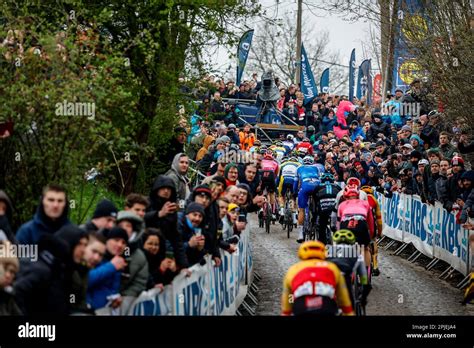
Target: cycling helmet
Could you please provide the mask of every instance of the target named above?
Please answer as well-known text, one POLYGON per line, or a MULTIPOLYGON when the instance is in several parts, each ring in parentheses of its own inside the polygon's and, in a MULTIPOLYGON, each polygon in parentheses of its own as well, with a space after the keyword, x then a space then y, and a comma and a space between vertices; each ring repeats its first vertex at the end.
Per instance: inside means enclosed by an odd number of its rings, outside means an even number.
POLYGON ((281 162, 284 162, 289 160, 290 159, 286 156, 283 156, 281 160, 281 162))
POLYGON ((309 125, 311 126, 308 126, 307 130, 310 131, 314 132, 315 131, 315 127, 313 125, 309 125))
POLYGON ((294 140, 294 136, 292 134, 288 134, 286 138, 288 139, 286 140, 293 141, 294 140))
POLYGON ((274 154, 272 150, 268 149, 267 149, 264 155, 264 158, 267 159, 272 159, 274 158, 274 154))
POLYGON ((334 176, 330 173, 324 172, 326 173, 322 173, 320 177, 322 183, 323 182, 330 182, 330 183, 334 182, 334 176))
POLYGON ((373 194, 373 189, 372 187, 368 185, 365 185, 361 187, 361 190, 367 193, 368 194, 373 194))
POLYGON ((266 148, 268 147, 264 145, 260 147, 259 152, 260 154, 264 154, 266 153, 268 148, 266 148))
POLYGON ((314 158, 311 156, 305 156, 303 159, 303 163, 306 165, 313 165, 314 163, 314 158))
POLYGON ((360 188, 361 184, 361 183, 359 179, 355 177, 352 177, 347 179, 347 186, 357 186, 355 187, 360 188))
POLYGON ((305 157, 307 154, 307 152, 303 150, 298 150, 298 152, 297 152, 299 157, 305 157))
POLYGON ((295 156, 290 156, 289 159, 289 161, 294 162, 298 162, 298 158, 295 156))
POLYGON ((352 197, 359 198, 359 189, 353 186, 351 186, 347 185, 344 189, 343 196, 345 198, 350 198, 352 197))
POLYGON ((261 141, 257 139, 254 141, 254 146, 261 146, 261 141))
POLYGON ((310 142, 310 139, 308 137, 304 137, 303 140, 303 142, 310 142))
POLYGON ((274 144, 278 147, 284 146, 282 145, 284 144, 280 141, 278 141, 274 144))
POLYGON ((325 246, 322 242, 318 241, 308 241, 303 243, 300 247, 298 251, 298 257, 302 260, 315 259, 319 259, 324 260, 326 257, 326 251, 325 246))
POLYGON ((334 243, 337 244, 353 244, 356 242, 356 238, 353 232, 349 230, 345 229, 342 229, 335 232, 332 237, 334 243))

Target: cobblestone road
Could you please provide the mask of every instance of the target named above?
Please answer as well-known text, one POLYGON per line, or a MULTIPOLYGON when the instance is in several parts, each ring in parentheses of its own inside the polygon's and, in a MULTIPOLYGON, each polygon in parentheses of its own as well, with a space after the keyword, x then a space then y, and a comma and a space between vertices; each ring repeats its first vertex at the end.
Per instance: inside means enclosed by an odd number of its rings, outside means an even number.
MULTIPOLYGON (((439 279, 436 273, 426 270, 419 265, 410 263, 401 257, 391 255, 390 251, 381 250, 379 255, 381 275, 373 278, 373 289, 370 295, 367 310, 367 315, 474 315, 474 306, 462 307, 459 302, 462 298, 461 292, 445 281, 439 279)), ((279 315, 281 290, 283 277, 290 266, 298 261, 297 254, 296 231, 292 231, 292 237, 288 239, 278 223, 273 226, 270 234, 266 234, 264 229, 258 228, 257 218, 251 217, 251 234, 255 266, 255 270, 262 276, 262 280, 258 283, 259 290, 258 295, 259 303, 257 307, 257 315, 279 315)))

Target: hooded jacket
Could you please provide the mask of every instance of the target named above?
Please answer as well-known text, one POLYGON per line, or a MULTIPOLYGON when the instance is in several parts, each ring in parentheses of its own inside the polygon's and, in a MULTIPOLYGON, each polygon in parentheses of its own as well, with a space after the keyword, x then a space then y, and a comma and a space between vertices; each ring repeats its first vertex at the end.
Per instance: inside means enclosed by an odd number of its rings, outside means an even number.
POLYGON ((167 214, 169 215, 159 218, 158 213, 167 201, 176 202, 176 190, 172 179, 166 176, 160 175, 155 181, 150 194, 150 205, 148 213, 145 216, 145 221, 146 227, 152 227, 160 229, 167 241, 169 241, 173 249, 176 262, 179 267, 186 268, 188 267, 188 261, 185 254, 181 237, 177 230, 177 213, 167 214), (172 192, 169 200, 164 199, 157 196, 158 190, 164 187, 170 187, 172 192))
POLYGON ((17 232, 16 238, 17 238, 19 244, 37 244, 40 238, 43 234, 47 234, 51 235, 58 231, 62 227, 71 223, 67 217, 69 208, 67 203, 66 204, 62 214, 57 220, 53 221, 45 214, 43 204, 42 202, 43 198, 41 196, 39 205, 33 219, 27 222, 21 226, 17 232))
POLYGON ((208 152, 209 147, 215 139, 213 136, 209 135, 207 135, 204 139, 203 141, 203 145, 196 155, 196 161, 200 161, 208 152))
POLYGON ((176 189, 177 195, 177 200, 186 200, 189 195, 190 191, 189 184, 189 180, 186 176, 186 173, 181 173, 179 170, 179 164, 180 158, 187 156, 186 154, 182 153, 178 153, 174 158, 170 169, 164 174, 169 177, 173 180, 176 189))
POLYGON ((0 215, 0 241, 2 238, 2 230, 7 240, 8 240, 13 243, 17 244, 17 241, 13 232, 10 225, 12 217, 12 206, 11 201, 7 194, 2 190, 0 190, 0 201, 4 201, 6 204, 6 214, 4 215, 0 215))
POLYGON ((81 313, 90 312, 86 299, 88 279, 88 272, 89 270, 85 264, 78 264, 74 262, 73 257, 74 250, 82 238, 87 238, 87 233, 78 227, 70 223, 69 225, 63 226, 54 236, 61 239, 67 243, 69 247, 70 256, 65 263, 65 284, 68 296, 74 295, 74 301, 69 301, 69 309, 70 313, 81 313))
MULTIPOLYGON (((189 246, 189 241, 196 232, 197 228, 201 228, 202 224, 196 228, 191 225, 186 216, 182 211, 178 215, 178 230, 183 240, 183 243, 190 266, 200 262, 200 261, 206 254, 206 247, 199 251, 197 248, 193 248, 189 246)), ((205 235, 205 236, 207 240, 207 236, 205 235)))
POLYGON ((65 315, 69 314, 69 292, 70 286, 67 282, 66 268, 70 258, 70 247, 64 240, 56 237, 49 233, 45 233, 40 236, 38 243, 38 260, 22 260, 14 287, 16 302, 25 315, 42 315, 46 314, 65 315))

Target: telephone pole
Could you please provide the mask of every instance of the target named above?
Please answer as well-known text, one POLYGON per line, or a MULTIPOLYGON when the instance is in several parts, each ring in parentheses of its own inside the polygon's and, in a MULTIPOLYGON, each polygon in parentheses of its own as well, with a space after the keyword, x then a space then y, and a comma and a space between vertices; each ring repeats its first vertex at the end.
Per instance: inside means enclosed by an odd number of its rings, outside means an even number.
POLYGON ((297 0, 298 2, 297 23, 296 36, 297 34, 296 62, 297 66, 296 67, 296 74, 295 79, 297 86, 301 81, 300 82, 301 66, 301 45, 302 37, 301 39, 302 19, 302 0, 297 0))

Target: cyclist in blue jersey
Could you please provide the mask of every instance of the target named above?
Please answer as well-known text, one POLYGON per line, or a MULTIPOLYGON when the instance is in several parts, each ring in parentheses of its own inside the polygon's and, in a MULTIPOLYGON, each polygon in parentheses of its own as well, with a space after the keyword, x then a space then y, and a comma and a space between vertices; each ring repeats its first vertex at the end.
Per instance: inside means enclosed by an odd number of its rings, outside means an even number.
POLYGON ((321 184, 314 192, 314 199, 317 210, 315 213, 318 215, 318 220, 319 240, 325 244, 327 244, 330 242, 327 238, 326 231, 327 226, 330 224, 331 218, 331 214, 334 212, 336 203, 336 197, 338 193, 341 189, 338 185, 334 184, 334 176, 330 173, 321 173, 320 176, 321 184))
POLYGON ((304 240, 303 227, 305 210, 308 206, 308 202, 310 195, 312 195, 315 189, 319 186, 320 182, 319 177, 319 172, 318 168, 314 164, 314 158, 311 156, 307 156, 303 158, 303 166, 298 168, 296 177, 294 183, 293 192, 298 192, 298 237, 297 242, 301 244, 304 240))

